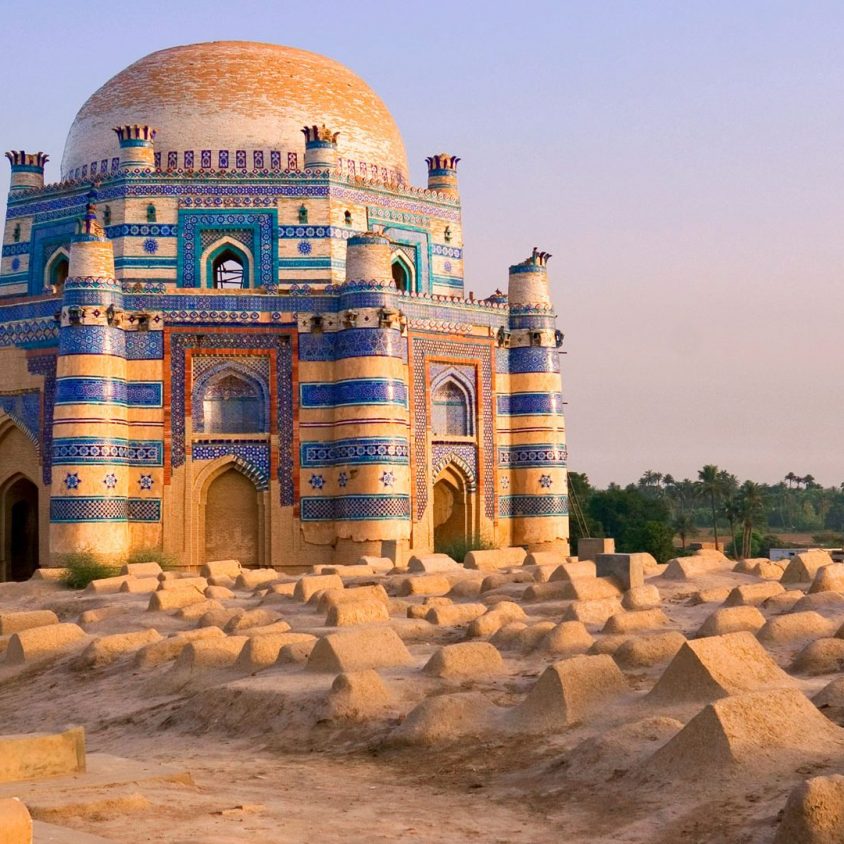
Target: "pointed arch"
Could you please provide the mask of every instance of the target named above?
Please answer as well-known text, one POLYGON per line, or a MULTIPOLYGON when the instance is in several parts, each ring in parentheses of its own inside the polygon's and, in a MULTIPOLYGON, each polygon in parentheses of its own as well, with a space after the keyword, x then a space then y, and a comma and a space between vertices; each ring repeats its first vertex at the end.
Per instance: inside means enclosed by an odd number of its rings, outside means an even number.
POLYGON ((195 506, 193 558, 199 563, 222 558, 236 558, 245 566, 263 565, 268 557, 268 493, 267 489, 268 481, 258 467, 241 457, 227 455, 208 462, 196 474, 193 485, 195 506))
POLYGON ((453 477, 461 478, 461 482, 465 485, 467 491, 472 492, 477 489, 477 478, 474 469, 458 455, 454 454, 447 454, 442 457, 433 464, 432 473, 435 482, 440 479, 440 475, 444 473, 448 473, 453 477))
POLYGON ((61 246, 52 253, 45 264, 44 287, 52 289, 55 292, 61 292, 69 273, 69 251, 65 246, 61 246))
POLYGON ((475 435, 477 405, 475 398, 475 384, 459 369, 449 367, 436 375, 431 382, 431 426, 434 438, 451 437, 471 437, 475 435))
POLYGON ((192 399, 194 433, 268 433, 270 420, 269 387, 256 371, 234 360, 230 360, 200 375, 193 384, 192 399))
POLYGON ((476 524, 477 496, 474 491, 475 487, 471 477, 471 470, 457 458, 453 458, 441 467, 434 477, 432 501, 433 531, 433 546, 435 551, 448 553, 461 560, 475 534, 476 524))
POLYGON ((404 292, 414 292, 416 289, 414 268, 405 256, 399 251, 394 251, 391 257, 391 271, 393 280, 398 290, 404 292))
POLYGON ((229 236, 223 236, 209 245, 202 253, 200 264, 204 269, 205 286, 210 288, 227 289, 246 289, 254 287, 254 257, 249 249, 242 243, 229 236), (226 264, 236 265, 240 266, 240 276, 239 283, 235 283, 236 277, 230 274, 227 282, 225 268, 226 264))

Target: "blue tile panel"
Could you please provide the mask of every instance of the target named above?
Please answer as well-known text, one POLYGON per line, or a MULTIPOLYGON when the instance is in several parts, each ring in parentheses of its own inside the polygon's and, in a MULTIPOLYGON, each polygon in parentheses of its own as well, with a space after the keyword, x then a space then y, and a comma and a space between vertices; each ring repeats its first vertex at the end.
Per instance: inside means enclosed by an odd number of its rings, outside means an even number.
POLYGON ((36 389, 21 393, 13 394, 0 394, 0 408, 12 418, 36 444, 40 445, 41 425, 41 391, 36 389))
POLYGON ((350 379, 333 382, 300 384, 300 403, 302 408, 335 407, 345 405, 367 405, 390 404, 407 407, 407 385, 399 379, 350 379))
POLYGON ((303 442, 300 447, 300 463, 303 468, 328 467, 340 465, 383 463, 406 465, 409 461, 409 442, 403 438, 363 438, 339 440, 331 442, 303 442))
POLYGON ((155 360, 163 358, 163 331, 134 331, 125 333, 125 355, 128 360, 155 360))
POLYGON ((105 231, 107 237, 111 239, 121 237, 133 236, 134 237, 176 237, 178 234, 178 226, 169 224, 154 224, 150 223, 136 224, 125 223, 106 227, 105 231))
POLYGON ((441 471, 450 463, 455 463, 467 477, 469 490, 475 490, 477 486, 477 450, 474 444, 440 443, 432 444, 432 458, 431 479, 435 480, 441 471))
POLYGON ((50 503, 50 522, 123 522, 127 521, 158 522, 161 518, 161 500, 156 498, 132 498, 93 496, 76 496, 67 498, 52 497, 50 503))
POLYGON ((548 467, 553 466, 566 467, 567 451, 566 446, 558 444, 532 444, 526 445, 518 445, 498 448, 499 464, 502 468, 515 468, 548 467))
POLYGON ((56 354, 52 352, 32 356, 27 358, 27 368, 30 373, 42 376, 44 380, 44 399, 43 406, 44 410, 40 437, 41 447, 42 479, 44 484, 50 486, 52 478, 52 449, 54 405, 56 381, 56 354))
POLYGON ((300 517, 302 521, 351 521, 374 520, 410 520, 410 497, 406 495, 355 495, 339 497, 301 497, 300 517))
POLYGON ((222 235, 231 230, 249 230, 251 237, 250 249, 254 265, 254 283, 256 287, 273 288, 278 285, 278 251, 275 244, 275 234, 277 230, 277 211, 268 209, 240 209, 223 212, 201 211, 180 209, 179 216, 181 234, 178 253, 178 276, 182 287, 205 287, 205 268, 199 265, 203 250, 201 236, 203 231, 214 231, 222 235))
POLYGON ((499 516, 503 518, 532 517, 556 517, 568 515, 568 495, 553 495, 541 494, 539 495, 516 495, 499 497, 499 516))
POLYGON ((563 402, 561 392, 544 392, 542 393, 515 393, 508 395, 498 395, 497 400, 497 414, 514 416, 531 415, 563 415, 563 402))
POLYGON ((278 462, 278 479, 280 483, 280 502, 282 506, 292 506, 294 502, 293 473, 293 434, 292 355, 289 338, 285 335, 249 332, 237 333, 204 333, 200 334, 174 332, 170 337, 170 352, 172 385, 171 400, 171 465, 175 468, 185 463, 185 395, 187 375, 186 368, 186 350, 200 348, 207 354, 210 350, 242 349, 249 350, 267 349, 276 359, 276 377, 277 431, 279 439, 278 462))
POLYGON ((270 477, 270 458, 269 445, 265 442, 216 441, 206 443, 194 444, 191 449, 192 460, 211 460, 226 456, 233 456, 237 458, 236 463, 250 470, 247 474, 255 482, 258 489, 263 490, 268 489, 270 477))
POLYGON ((399 331, 390 329, 361 328, 332 333, 307 333, 299 335, 299 359, 303 361, 332 361, 345 358, 367 356, 389 356, 407 360, 407 341, 399 331))
POLYGON ((127 382, 121 379, 116 379, 89 377, 66 377, 57 380, 55 401, 57 405, 82 403, 98 404, 111 403, 122 405, 144 407, 162 407, 162 384, 158 382, 127 382))
POLYGON ((126 333, 122 329, 96 325, 81 325, 77 326, 68 326, 62 329, 60 339, 61 355, 96 354, 102 354, 126 357, 126 333))
POLYGON ((53 443, 53 465, 68 465, 80 463, 130 465, 159 467, 163 465, 163 444, 159 441, 132 441, 121 438, 102 439, 93 437, 56 438, 53 443))
POLYGON ((532 346, 514 348, 509 350, 509 358, 507 371, 511 374, 540 372, 545 373, 560 373, 559 354, 556 348, 532 346))

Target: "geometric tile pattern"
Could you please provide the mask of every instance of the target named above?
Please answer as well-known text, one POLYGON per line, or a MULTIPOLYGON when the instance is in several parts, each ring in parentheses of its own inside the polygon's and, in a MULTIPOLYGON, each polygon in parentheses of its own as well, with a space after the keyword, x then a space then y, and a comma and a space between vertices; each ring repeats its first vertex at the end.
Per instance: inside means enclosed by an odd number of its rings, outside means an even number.
POLYGON ((16 394, 0 394, 0 409, 10 416, 23 430, 23 432, 38 446, 41 430, 41 392, 36 389, 16 394))
POLYGON ((53 465, 68 465, 82 463, 151 466, 161 466, 163 462, 163 444, 159 441, 130 441, 122 438, 100 439, 93 437, 56 438, 53 444, 53 465))
MULTIPOLYGON (((205 401, 213 398, 215 387, 222 384, 230 399, 246 398, 245 407, 251 408, 248 423, 248 433, 262 433, 268 431, 269 419, 269 356, 230 357, 211 355, 193 355, 192 395, 192 422, 194 434, 205 432, 205 401), (246 391, 250 395, 236 396, 231 393, 231 387, 237 387, 241 392, 246 391), (230 377, 235 380, 223 384, 230 377)), ((231 433, 235 429, 227 429, 231 433)), ((218 431, 225 430, 218 427, 218 431)))
POLYGON ((191 448, 191 456, 194 461, 212 460, 224 456, 233 456, 238 458, 237 462, 242 468, 247 467, 251 470, 250 477, 255 482, 258 489, 263 490, 268 489, 270 476, 270 461, 269 446, 267 442, 219 441, 194 443, 191 448))
POLYGON ((52 457, 53 423, 56 381, 56 365, 57 357, 54 351, 44 354, 34 355, 27 358, 27 368, 30 373, 44 376, 44 395, 43 406, 44 410, 39 439, 41 445, 40 454, 42 466, 42 479, 44 484, 50 486, 52 479, 52 457))
POLYGON ((398 379, 362 378, 320 383, 305 383, 300 385, 300 401, 303 408, 333 407, 345 405, 358 405, 391 404, 407 407, 407 389, 405 383, 398 379))
POLYGON ((311 497, 303 496, 300 501, 300 512, 302 521, 350 521, 373 520, 406 520, 410 518, 410 497, 406 495, 385 495, 359 495, 336 497, 311 497))
POLYGON ((330 333, 302 333, 299 338, 299 359, 303 361, 332 361, 345 358, 364 356, 388 356, 407 359, 407 342, 398 330, 367 328, 359 328, 330 333))
POLYGON ((430 476, 433 481, 449 463, 455 463, 467 476, 469 491, 474 491, 477 486, 477 452, 475 444, 458 444, 437 442, 432 445, 432 463, 430 476))
MULTIPOLYGON (((209 350, 219 350, 222 354, 227 350, 268 350, 274 354, 276 373, 276 388, 277 430, 269 432, 279 434, 278 469, 278 478, 280 482, 280 500, 282 506, 292 506, 294 502, 293 471, 293 426, 292 357, 290 340, 287 335, 272 333, 234 332, 194 334, 173 331, 170 336, 171 418, 171 465, 175 468, 185 463, 185 425, 186 349, 201 349, 203 354, 209 350)), ((241 360, 247 356, 238 356, 241 360)))
POLYGON ((160 382, 128 382, 122 379, 89 377, 66 377, 58 380, 56 391, 56 404, 92 403, 96 404, 109 403, 124 405, 151 407, 162 407, 162 386, 160 382))
POLYGON ((50 519, 54 522, 98 522, 105 521, 114 522, 133 521, 156 522, 161 520, 161 500, 156 498, 149 499, 99 496, 76 496, 64 498, 52 497, 50 503, 50 519))
POLYGON ((526 517, 555 517, 568 515, 568 495, 557 495, 539 494, 537 495, 515 495, 499 497, 499 516, 503 518, 526 517))
POLYGON ((155 498, 129 498, 127 501, 128 521, 153 522, 157 522, 161 521, 161 499, 155 498))
MULTIPOLYGON (((126 343, 129 333, 117 328, 97 325, 80 325, 63 329, 61 333, 60 347, 62 355, 83 354, 93 354, 114 355, 122 358, 126 356, 126 343)), ((102 294, 96 294, 98 298, 102 298, 102 294)))
POLYGON ((561 392, 548 392, 546 393, 516 393, 497 396, 497 412, 501 415, 557 415, 563 413, 563 402, 561 392))
POLYGON ((134 331, 125 333, 125 357, 130 360, 160 360, 163 356, 163 331, 134 331))
POLYGON ((565 467, 567 459, 567 449, 565 445, 544 443, 540 444, 531 443, 524 445, 514 445, 506 447, 499 447, 499 466, 504 467, 520 468, 556 466, 565 467))
POLYGON ((339 465, 348 465, 378 463, 399 464, 406 465, 409 460, 409 444, 405 438, 384 438, 362 437, 331 442, 303 442, 300 447, 300 465, 304 468, 327 467, 339 465))
POLYGON ((232 212, 190 211, 181 208, 179 213, 181 232, 178 253, 178 277, 183 288, 202 287, 205 276, 204 268, 199 266, 202 251, 201 236, 203 230, 212 229, 218 234, 236 231, 242 236, 244 228, 251 233, 251 251, 256 264, 254 275, 255 287, 274 288, 278 282, 278 258, 274 235, 277 230, 276 220, 277 211, 268 209, 259 211, 242 209, 232 212))
POLYGON ((560 372, 559 352, 556 348, 524 346, 509 349, 509 361, 508 370, 510 374, 543 372, 544 373, 556 373, 560 372))

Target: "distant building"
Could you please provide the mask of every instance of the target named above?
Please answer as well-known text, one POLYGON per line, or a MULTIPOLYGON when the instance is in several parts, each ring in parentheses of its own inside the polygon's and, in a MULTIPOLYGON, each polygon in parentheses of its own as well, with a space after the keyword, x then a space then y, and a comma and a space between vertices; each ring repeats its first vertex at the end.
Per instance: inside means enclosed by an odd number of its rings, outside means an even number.
POLYGON ((510 269, 509 291, 480 302, 464 296, 462 228, 456 157, 443 153, 429 157, 427 188, 411 187, 402 136, 385 105, 361 79, 329 58, 264 43, 220 42, 172 48, 145 57, 111 79, 84 104, 69 131, 58 184, 44 185, 44 153, 10 152, 12 175, 0 270, 0 519, 0 578, 26 578, 35 566, 87 548, 117 560, 140 547, 163 548, 189 567, 220 557, 274 566, 351 561, 366 553, 402 558, 413 552, 465 541, 568 549, 566 450, 558 350, 561 340, 549 294, 545 253, 536 251, 510 269))

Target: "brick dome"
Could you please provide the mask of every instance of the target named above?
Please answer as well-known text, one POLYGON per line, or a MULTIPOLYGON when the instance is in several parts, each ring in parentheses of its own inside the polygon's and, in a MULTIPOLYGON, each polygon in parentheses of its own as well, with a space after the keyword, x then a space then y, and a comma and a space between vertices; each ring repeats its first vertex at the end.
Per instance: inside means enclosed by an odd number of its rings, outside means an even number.
POLYGON ((380 178, 407 180, 406 152, 397 126, 382 100, 361 78, 339 63, 318 54, 289 47, 251 42, 209 42, 164 49, 142 58, 105 83, 80 109, 68 134, 61 166, 63 179, 96 163, 95 173, 119 154, 118 141, 112 127, 129 124, 148 124, 157 130, 155 145, 162 169, 185 167, 185 162, 194 161, 194 169, 273 167, 270 156, 283 169, 288 166, 288 153, 297 153, 297 167, 303 167, 304 137, 300 131, 306 125, 324 124, 339 135, 336 154, 344 162, 354 162, 357 174, 372 175, 374 165, 380 178))

